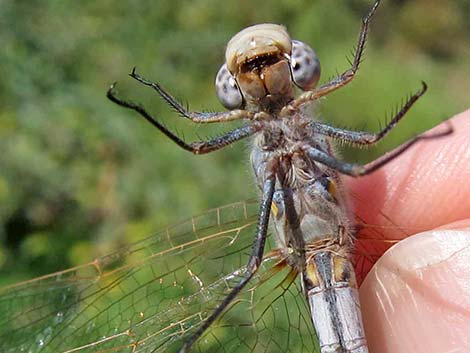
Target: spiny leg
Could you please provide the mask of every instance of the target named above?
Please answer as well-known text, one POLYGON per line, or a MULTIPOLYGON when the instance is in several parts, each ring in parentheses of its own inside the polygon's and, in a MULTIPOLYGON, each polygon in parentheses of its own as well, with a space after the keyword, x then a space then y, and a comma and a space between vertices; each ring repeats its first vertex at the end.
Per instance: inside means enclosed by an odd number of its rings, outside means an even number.
POLYGON ((136 73, 136 69, 134 67, 132 71, 129 75, 136 80, 141 83, 152 88, 180 115, 196 123, 206 123, 225 122, 244 119, 249 119, 251 120, 255 118, 255 113, 238 109, 225 112, 190 112, 185 108, 169 93, 165 90, 157 83, 145 79, 136 73))
POLYGON ((254 134, 261 129, 261 125, 257 122, 254 122, 249 125, 245 125, 230 131, 222 135, 206 141, 200 141, 189 143, 186 142, 172 132, 150 114, 141 106, 132 102, 122 100, 115 95, 113 83, 110 87, 107 93, 108 98, 115 103, 123 107, 136 111, 149 122, 180 147, 195 154, 205 154, 222 148, 228 145, 254 134))
POLYGON ((419 141, 424 140, 438 138, 450 135, 453 131, 452 125, 446 131, 428 136, 417 136, 394 150, 382 156, 366 165, 359 165, 359 164, 343 162, 324 152, 312 147, 305 148, 305 152, 311 159, 316 161, 343 174, 355 177, 366 175, 371 173, 380 168, 399 156, 407 150, 413 145, 419 141))
POLYGON ((194 334, 193 333, 184 344, 179 353, 187 353, 196 341, 210 326, 222 313, 227 307, 231 303, 250 280, 257 270, 262 261, 262 260, 267 234, 271 207, 275 184, 275 179, 273 173, 264 181, 262 200, 259 213, 259 217, 255 240, 253 245, 252 252, 247 265, 247 272, 240 281, 230 292, 207 319, 202 324, 194 334))
POLYGON ((365 145, 373 145, 385 137, 405 115, 419 98, 427 91, 427 85, 422 81, 422 88, 416 93, 410 97, 402 107, 387 124, 384 129, 383 129, 377 133, 373 133, 347 130, 331 126, 320 122, 314 121, 310 124, 314 132, 347 142, 354 144, 365 145))
POLYGON ((330 81, 311 91, 305 92, 289 104, 293 107, 296 108, 310 101, 316 100, 343 86, 352 81, 358 70, 361 62, 365 47, 369 24, 379 5, 381 0, 377 0, 372 7, 368 14, 363 18, 357 45, 352 63, 350 68, 337 77, 330 81))

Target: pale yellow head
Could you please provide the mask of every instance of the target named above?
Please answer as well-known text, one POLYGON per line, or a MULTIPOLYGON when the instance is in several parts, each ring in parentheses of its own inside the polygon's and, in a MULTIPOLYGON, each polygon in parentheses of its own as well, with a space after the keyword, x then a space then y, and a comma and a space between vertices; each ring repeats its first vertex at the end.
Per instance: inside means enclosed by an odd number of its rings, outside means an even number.
POLYGON ((248 27, 239 32, 228 42, 225 54, 225 57, 228 69, 233 74, 245 63, 256 58, 261 56, 290 54, 292 46, 291 39, 284 26, 273 24, 260 24, 248 27))
POLYGON ((277 24, 258 24, 244 29, 235 35, 228 43, 225 54, 226 61, 219 71, 216 78, 216 87, 217 93, 223 105, 230 109, 243 107, 250 110, 275 111, 293 99, 294 85, 306 90, 314 88, 319 79, 320 71, 320 65, 313 50, 304 43, 291 39, 285 27, 277 24))

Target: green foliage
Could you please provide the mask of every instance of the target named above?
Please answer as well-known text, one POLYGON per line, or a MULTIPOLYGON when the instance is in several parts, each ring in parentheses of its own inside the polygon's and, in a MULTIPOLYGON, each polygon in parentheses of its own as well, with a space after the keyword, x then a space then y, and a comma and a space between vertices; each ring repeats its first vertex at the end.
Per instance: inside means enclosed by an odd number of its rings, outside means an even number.
MULTIPOLYGON (((109 84, 117 80, 121 95, 143 103, 167 124, 189 139, 214 135, 224 127, 192 126, 178 117, 151 91, 126 77, 134 65, 143 76, 158 81, 197 110, 220 110, 213 89, 214 76, 223 59, 224 45, 235 32, 252 23, 272 22, 285 24, 293 37, 311 43, 322 60, 324 81, 347 67, 346 57, 354 46, 362 16, 370 4, 363 1, 295 1, 279 0, 255 4, 251 1, 118 1, 70 2, 50 0, 38 1, 4 1, 0 2, 0 177, 0 285, 71 266, 108 252, 119 245, 134 241, 163 225, 189 216, 206 208, 256 196, 243 144, 206 156, 197 157, 180 150, 137 116, 110 103, 104 96, 109 84)), ((385 1, 372 25, 365 61, 355 82, 322 102, 321 117, 330 123, 353 128, 377 129, 401 98, 418 89, 422 79, 430 85, 429 92, 384 144, 369 154, 344 153, 348 160, 368 160, 456 113, 468 107, 469 43, 470 31, 463 15, 470 6, 464 1, 385 1)))

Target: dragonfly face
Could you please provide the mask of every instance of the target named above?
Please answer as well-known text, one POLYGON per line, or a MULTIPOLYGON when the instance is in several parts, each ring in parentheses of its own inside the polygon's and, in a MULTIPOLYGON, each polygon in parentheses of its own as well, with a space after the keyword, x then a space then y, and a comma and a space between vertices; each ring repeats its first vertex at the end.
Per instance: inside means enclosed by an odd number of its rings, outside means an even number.
POLYGON ((223 105, 228 109, 245 108, 255 111, 271 110, 284 107, 286 103, 293 99, 294 84, 303 90, 309 90, 315 88, 320 76, 320 63, 313 50, 306 44, 296 40, 292 41, 284 26, 272 24, 261 24, 249 27, 236 34, 228 43, 225 55, 226 61, 219 71, 216 77, 216 92, 223 105))

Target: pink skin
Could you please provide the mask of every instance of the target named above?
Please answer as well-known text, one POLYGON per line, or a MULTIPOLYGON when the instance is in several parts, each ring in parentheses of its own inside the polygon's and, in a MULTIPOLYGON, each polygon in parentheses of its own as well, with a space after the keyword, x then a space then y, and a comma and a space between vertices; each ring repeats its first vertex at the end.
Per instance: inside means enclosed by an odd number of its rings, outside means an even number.
MULTIPOLYGON (((365 329, 371 353, 394 353, 421 352, 432 353, 455 352, 470 352, 470 109, 449 120, 455 132, 448 136, 419 142, 401 156, 370 176, 354 179, 348 177, 347 186, 362 200, 355 205, 356 211, 367 223, 379 225, 384 224, 383 217, 373 210, 380 210, 404 229, 427 231, 407 238, 385 253, 371 270, 360 288, 361 303, 363 308, 365 329)), ((391 228, 381 230, 381 236, 397 239, 397 233, 391 235, 391 228)), ((432 134, 447 129, 444 123, 426 134, 432 134)), ((399 233, 398 238, 403 238, 405 233, 399 233)))

